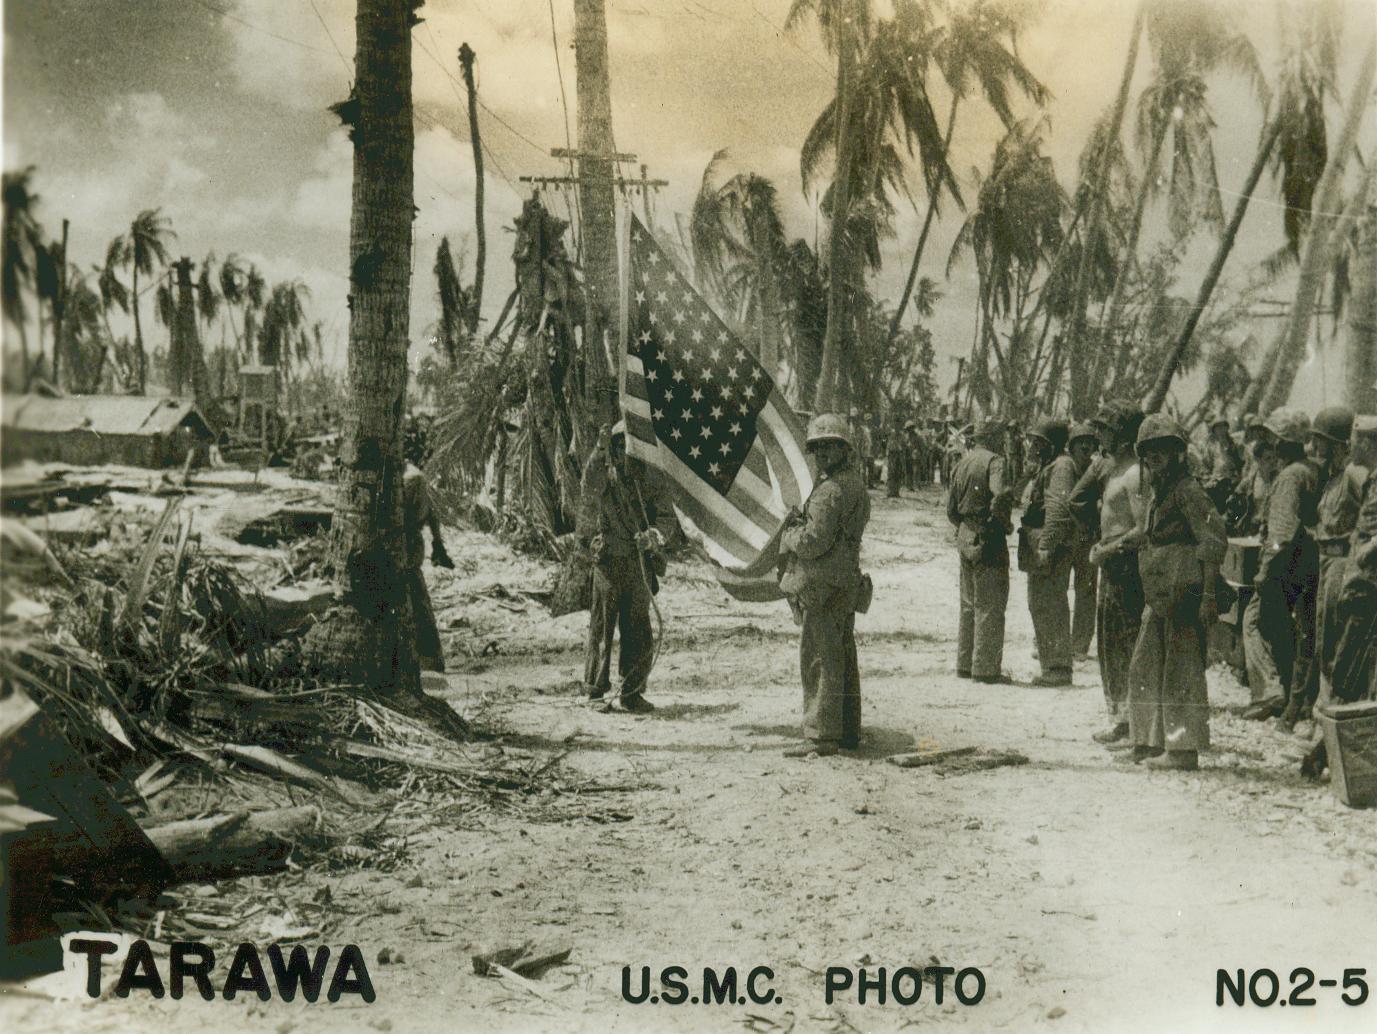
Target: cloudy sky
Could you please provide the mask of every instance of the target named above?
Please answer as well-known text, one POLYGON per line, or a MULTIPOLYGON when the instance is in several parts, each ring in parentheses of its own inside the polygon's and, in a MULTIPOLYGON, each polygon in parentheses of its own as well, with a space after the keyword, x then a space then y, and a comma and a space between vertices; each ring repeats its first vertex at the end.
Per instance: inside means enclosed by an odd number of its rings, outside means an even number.
MULTIPOLYGON (((50 233, 69 218, 73 260, 90 265, 141 208, 161 207, 178 233, 174 251, 194 258, 235 253, 258 264, 270 280, 298 277, 307 283, 337 357, 343 354, 351 165, 349 143, 327 107, 348 93, 354 43, 352 0, 14 0, 4 5, 4 168, 37 166, 35 184, 50 233)), ((813 25, 782 31, 789 0, 607 0, 616 143, 671 183, 657 201, 658 220, 688 211, 712 153, 728 147, 731 169, 752 170, 777 182, 790 233, 813 239, 816 199, 804 194, 798 171, 798 145, 830 93, 834 75, 813 25)), ((566 141, 557 53, 570 106, 574 104, 571 1, 548 0, 429 0, 413 37, 416 107, 416 276, 413 292, 413 340, 423 336, 438 313, 430 267, 442 234, 462 251, 472 239, 473 171, 455 52, 466 41, 477 51, 482 133, 486 144, 490 266, 486 316, 493 318, 512 284, 508 227, 528 189, 517 177, 563 171, 547 152, 566 141)), ((1019 45, 1024 61, 1050 89, 1048 150, 1068 187, 1092 120, 1112 102, 1134 12, 1130 0, 1043 0, 1040 17, 1019 45)), ((1221 191, 1227 210, 1248 169, 1263 116, 1245 84, 1222 74, 1211 85, 1221 191)), ((942 359, 939 377, 948 383, 972 338, 975 279, 970 262, 956 264, 932 324, 942 359)), ((992 114, 973 101, 959 115, 952 164, 967 184, 976 165, 987 166, 1000 126, 992 114)), ((1229 270, 1239 276, 1282 241, 1274 183, 1249 216, 1229 270)), ((896 300, 921 220, 920 208, 903 211, 874 290, 896 300)), ((1347 0, 1348 34, 1339 88, 1346 90, 1374 21, 1374 0, 1347 0)), ((1275 63, 1278 33, 1268 0, 1234 4, 1269 70, 1275 63)), ((946 208, 929 247, 925 273, 940 278, 961 214, 946 208)), ((1192 293, 1213 245, 1204 239, 1193 244, 1182 293, 1192 293)), ((1261 321, 1256 332, 1270 340, 1278 321, 1261 321)), ((1377 131, 1364 131, 1364 153, 1370 153, 1377 131)), ((944 112, 946 99, 939 85, 934 100, 944 112)), ((1165 232, 1154 215, 1148 232, 1165 232)), ((1150 71, 1141 60, 1138 86, 1150 71)))

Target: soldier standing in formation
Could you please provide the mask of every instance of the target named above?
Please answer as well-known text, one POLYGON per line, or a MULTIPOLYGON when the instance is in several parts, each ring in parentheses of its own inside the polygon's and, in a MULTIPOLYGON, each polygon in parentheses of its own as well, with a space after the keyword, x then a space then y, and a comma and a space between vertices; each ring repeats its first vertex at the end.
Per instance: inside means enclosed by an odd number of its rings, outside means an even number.
POLYGON ((1072 678, 1070 613, 1067 595, 1077 529, 1069 508, 1069 498, 1077 479, 1073 462, 1064 452, 1069 429, 1064 421, 1049 418, 1038 421, 1028 435, 1029 455, 1037 470, 1027 490, 1022 520, 1019 551, 1020 569, 1027 572, 1027 596, 1042 672, 1033 682, 1042 686, 1070 686, 1072 678))
POLYGON ((1209 439, 1206 450, 1205 475, 1203 481, 1207 493, 1217 508, 1223 510, 1229 497, 1233 492, 1243 472, 1243 457, 1230 432, 1227 415, 1220 411, 1209 418, 1207 424, 1209 439))
POLYGON ((889 429, 885 439, 886 498, 899 499, 901 487, 910 479, 908 468, 908 450, 906 440, 906 430, 911 423, 900 427, 897 417, 891 416, 889 429))
POLYGON ((1151 487, 1152 496, 1139 555, 1139 566, 1147 605, 1130 669, 1129 718, 1134 760, 1144 762, 1148 767, 1189 771, 1198 768, 1198 752, 1209 746, 1208 703, 1205 675, 1207 630, 1218 617, 1215 587, 1226 544, 1222 523, 1214 506, 1186 468, 1186 433, 1169 417, 1155 413, 1144 420, 1137 437, 1137 451, 1151 487))
POLYGON ((1317 507, 1316 541, 1319 559, 1316 613, 1316 638, 1314 658, 1309 668, 1304 694, 1310 704, 1329 700, 1334 658, 1339 636, 1338 605, 1347 571, 1352 536, 1356 526, 1368 470, 1360 465, 1348 462, 1355 415, 1350 408, 1340 406, 1323 409, 1317 414, 1311 429, 1312 451, 1320 469, 1319 476, 1324 485, 1317 507))
POLYGON ((577 528, 580 540, 593 558, 592 591, 584 680, 589 702, 602 710, 610 710, 612 647, 615 632, 621 633, 617 667, 623 683, 618 698, 623 709, 638 714, 654 710, 644 694, 654 655, 654 636, 650 614, 653 594, 658 590, 658 575, 665 573, 664 547, 668 531, 655 523, 654 501, 646 505, 638 471, 634 473, 626 456, 625 423, 620 421, 587 462, 582 480, 577 528))
POLYGON ((1140 466, 1135 452, 1136 438, 1144 416, 1135 404, 1126 402, 1106 403, 1092 422, 1098 432, 1103 452, 1077 483, 1069 503, 1074 517, 1083 525, 1096 524, 1099 537, 1089 556, 1099 570, 1096 633, 1097 657, 1109 720, 1108 728, 1092 736, 1097 743, 1114 744, 1130 735, 1127 704, 1130 664, 1140 630, 1144 600, 1138 560, 1147 503, 1140 466))
POLYGON ((805 444, 815 460, 818 473, 814 487, 801 512, 794 508, 787 517, 779 548, 785 566, 780 585, 801 628, 800 664, 803 693, 803 743, 784 752, 786 757, 826 756, 860 745, 860 684, 854 630, 856 608, 866 609, 870 601, 861 599, 863 580, 859 564, 860 542, 870 515, 870 505, 846 420, 838 414, 820 414, 809 421, 805 444))
POLYGON ((1260 527, 1261 547, 1255 594, 1250 602, 1251 618, 1244 612, 1245 654, 1250 684, 1261 695, 1257 716, 1282 711, 1284 723, 1294 724, 1302 709, 1304 695, 1295 677, 1304 674, 1313 655, 1315 586, 1318 578, 1318 558, 1310 528, 1315 527, 1319 485, 1315 466, 1306 458, 1305 445, 1309 432, 1309 419, 1296 410, 1278 409, 1269 416, 1265 428, 1279 468, 1270 486, 1260 527))
MULTIPOLYGON (((1072 562, 1072 581, 1074 602, 1071 632, 1073 658, 1086 657, 1095 632, 1096 616, 1097 570, 1090 560, 1090 549, 1098 537, 1098 520, 1093 511, 1080 514, 1075 524, 1076 532, 1072 562)), ((1099 440, 1095 428, 1088 422, 1072 427, 1068 441, 1068 453, 1074 465, 1077 480, 1085 476, 1094 459, 1099 440)))
POLYGON ((1005 616, 1009 592, 1009 561, 1007 537, 1011 530, 1012 494, 1000 449, 1003 435, 1001 424, 990 420, 976 427, 974 445, 954 468, 947 496, 947 517, 957 528, 957 544, 960 567, 960 608, 956 675, 984 683, 1006 682, 1002 667, 1005 616))

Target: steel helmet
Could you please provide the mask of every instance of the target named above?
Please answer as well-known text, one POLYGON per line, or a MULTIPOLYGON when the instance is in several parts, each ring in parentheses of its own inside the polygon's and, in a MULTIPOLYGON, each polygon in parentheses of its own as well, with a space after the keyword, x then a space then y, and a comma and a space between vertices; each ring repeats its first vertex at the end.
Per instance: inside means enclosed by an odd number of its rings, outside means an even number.
POLYGON ((1170 439, 1176 440, 1184 450, 1188 441, 1186 433, 1178 421, 1170 416, 1162 413, 1152 413, 1144 418, 1137 434, 1135 452, 1141 457, 1145 444, 1170 439))
POLYGON ((1084 422, 1073 425, 1070 430, 1068 440, 1068 445, 1077 440, 1083 438, 1088 438, 1097 441, 1098 437, 1095 427, 1090 423, 1084 422))
POLYGON ((852 438, 846 417, 836 413, 822 413, 811 418, 807 424, 806 443, 809 448, 818 443, 830 440, 839 441, 848 446, 852 445, 852 438))
POLYGON ((1068 428, 1066 421, 1051 416, 1037 421, 1027 433, 1031 436, 1040 437, 1052 445, 1055 450, 1059 451, 1064 448, 1067 442, 1068 428))
POLYGON ((1351 440, 1356 414, 1346 406, 1330 406, 1316 413, 1310 434, 1323 437, 1339 444, 1348 444, 1351 440))
POLYGON ((1264 424, 1265 430, 1281 441, 1304 446, 1310 430, 1310 419, 1301 411, 1289 408, 1278 408, 1271 413, 1264 424))
POLYGON ((972 439, 977 443, 994 446, 1001 445, 1004 433, 1004 426, 999 420, 985 420, 976 424, 972 433, 972 439))
POLYGON ((1229 419, 1226 413, 1222 410, 1214 413, 1207 418, 1206 425, 1207 429, 1212 430, 1221 424, 1228 428, 1229 424, 1229 419))

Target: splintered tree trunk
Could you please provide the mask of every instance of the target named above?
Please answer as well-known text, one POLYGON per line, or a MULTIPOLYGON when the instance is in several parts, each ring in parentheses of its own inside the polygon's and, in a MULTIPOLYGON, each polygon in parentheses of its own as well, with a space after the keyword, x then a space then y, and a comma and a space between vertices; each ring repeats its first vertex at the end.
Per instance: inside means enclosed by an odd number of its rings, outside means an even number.
POLYGON ((1336 226, 1341 221, 1336 215, 1340 201, 1343 170, 1354 145, 1363 115, 1370 101, 1370 90, 1377 67, 1377 43, 1371 43, 1348 101, 1344 123, 1314 196, 1311 223, 1301 262, 1295 298, 1276 346, 1276 364, 1262 404, 1265 413, 1286 404, 1305 353, 1309 325, 1327 274, 1331 244, 1336 226))
POLYGON ((467 329, 471 338, 476 334, 481 312, 486 264, 486 247, 483 155, 477 109, 477 97, 474 69, 475 53, 465 41, 458 53, 467 95, 468 116, 475 173, 475 215, 476 257, 472 296, 467 329))
POLYGON ((133 265, 130 298, 133 310, 137 371, 137 394, 142 395, 146 390, 147 368, 147 359, 142 336, 138 285, 138 266, 136 261, 133 265))
POLYGON ((402 419, 405 408, 410 290, 410 251, 413 210, 413 129, 410 30, 416 0, 357 0, 356 84, 349 100, 335 109, 350 127, 354 150, 350 241, 349 348, 341 468, 331 543, 336 601, 307 637, 307 661, 322 677, 363 684, 386 696, 420 698, 420 682, 411 606, 403 575, 402 494, 402 419))
POLYGON ((1346 383, 1348 404, 1358 413, 1377 414, 1377 177, 1369 173, 1366 209, 1359 231, 1354 277, 1354 294, 1350 305, 1349 336, 1346 353, 1346 383))
POLYGON ((177 303, 176 318, 178 326, 180 369, 175 393, 180 394, 184 385, 189 384, 196 403, 204 412, 209 400, 207 374, 195 311, 194 289, 191 277, 192 261, 184 256, 175 266, 177 282, 177 303))

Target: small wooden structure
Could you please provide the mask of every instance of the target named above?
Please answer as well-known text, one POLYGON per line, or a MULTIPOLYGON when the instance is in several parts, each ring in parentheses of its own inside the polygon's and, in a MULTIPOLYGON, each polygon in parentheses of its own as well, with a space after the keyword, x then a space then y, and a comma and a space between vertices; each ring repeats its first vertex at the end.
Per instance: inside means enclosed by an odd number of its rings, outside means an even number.
POLYGON ((156 468, 181 465, 190 453, 205 447, 215 438, 208 422, 193 401, 180 398, 100 395, 52 397, 5 394, 0 401, 0 462, 7 466, 25 460, 86 465, 112 464, 156 468))

